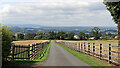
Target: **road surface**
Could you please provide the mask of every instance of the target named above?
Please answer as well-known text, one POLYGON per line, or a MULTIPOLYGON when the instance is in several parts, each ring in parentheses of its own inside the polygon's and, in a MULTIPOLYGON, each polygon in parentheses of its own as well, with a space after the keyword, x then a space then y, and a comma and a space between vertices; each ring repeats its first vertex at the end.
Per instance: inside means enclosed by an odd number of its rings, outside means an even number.
POLYGON ((48 58, 43 64, 43 66, 89 66, 89 65, 80 60, 74 56, 70 53, 65 50, 63 49, 65 48, 60 47, 60 46, 55 44, 54 41, 51 41, 51 45, 50 52, 48 58))

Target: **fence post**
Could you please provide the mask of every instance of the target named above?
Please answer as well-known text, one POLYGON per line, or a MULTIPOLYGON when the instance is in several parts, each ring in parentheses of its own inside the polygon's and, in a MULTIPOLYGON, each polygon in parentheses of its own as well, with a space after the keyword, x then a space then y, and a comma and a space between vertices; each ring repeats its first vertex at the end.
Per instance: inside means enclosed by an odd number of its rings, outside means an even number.
POLYGON ((100 44, 100 59, 102 59, 102 44, 100 44))
POLYGON ((79 51, 79 41, 77 44, 77 51, 79 51))
POLYGON ((69 42, 68 45, 68 49, 70 45, 70 44, 69 42))
POLYGON ((33 52, 32 54, 34 55, 34 44, 32 45, 33 47, 32 51, 33 49, 33 52))
POLYGON ((67 48, 69 44, 67 41, 67 48))
POLYGON ((74 51, 76 48, 76 41, 74 45, 74 51))
POLYGON ((84 41, 84 53, 86 53, 86 45, 84 41))
MULTIPOLYGON (((25 58, 25 54, 23 52, 23 58, 25 58)), ((24 50, 25 52, 25 47, 23 45, 24 50)))
POLYGON ((80 53, 80 41, 78 44, 78 50, 80 53))
POLYGON ((95 54, 95 43, 93 43, 93 57, 95 54))
POLYGON ((90 43, 88 43, 88 53, 90 56, 90 43))
POLYGON ((32 44, 32 57, 34 53, 34 51, 33 53, 34 49, 34 44, 32 44))
POLYGON ((35 43, 34 45, 34 55, 35 53, 35 43))
POLYGON ((73 47, 73 42, 71 42, 71 50, 73 47))
MULTIPOLYGON (((23 53, 21 53, 21 58, 23 58, 23 53)), ((20 46, 22 47, 21 50, 23 50, 23 45, 20 46)))
POLYGON ((36 53, 37 51, 38 43, 36 43, 35 50, 36 48, 36 53))
POLYGON ((83 52, 83 47, 81 42, 81 52, 83 52))
POLYGON ((43 42, 42 44, 42 50, 43 48, 43 42))
POLYGON ((35 53, 37 53, 37 42, 35 45, 35 53))
POLYGON ((75 50, 75 47, 76 43, 74 41, 74 45, 73 50, 75 50))
POLYGON ((109 58, 108 62, 111 63, 111 44, 109 44, 109 58))
POLYGON ((30 43, 28 46, 28 57, 30 60, 30 43))
POLYGON ((65 46, 69 48, 69 42, 67 42, 67 46, 65 46))
POLYGON ((13 45, 12 52, 12 60, 14 60, 14 57, 15 45, 13 45))
POLYGON ((34 43, 34 53, 36 53, 36 43, 34 43))

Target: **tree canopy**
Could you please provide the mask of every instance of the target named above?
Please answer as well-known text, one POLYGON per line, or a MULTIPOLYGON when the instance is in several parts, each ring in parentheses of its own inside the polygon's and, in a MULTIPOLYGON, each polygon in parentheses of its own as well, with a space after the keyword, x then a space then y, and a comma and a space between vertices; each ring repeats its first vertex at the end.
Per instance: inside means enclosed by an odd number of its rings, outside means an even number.
POLYGON ((83 40, 84 40, 85 36, 85 33, 81 32, 79 34, 80 39, 83 40))
POLYGON ((110 0, 106 0, 108 1, 104 0, 104 2, 103 2, 106 6, 107 10, 111 13, 111 17, 112 16, 115 23, 119 25, 117 26, 118 28, 118 38, 119 42, 118 45, 120 45, 120 1, 118 2, 110 2, 110 0))
POLYGON ((24 34, 20 33, 17 34, 17 39, 19 40, 23 40, 24 38, 24 34))
POLYGON ((90 36, 95 37, 96 40, 100 38, 101 37, 101 33, 99 28, 97 27, 95 27, 91 30, 90 35, 90 36))
MULTIPOLYGON (((112 16, 114 21, 116 24, 120 24, 120 2, 108 2, 104 1, 104 5, 105 3, 107 10, 111 13, 111 17, 112 16)), ((108 1, 109 1, 110 0, 108 0, 108 1)))
POLYGON ((0 26, 1 27, 2 27, 2 52, 3 61, 5 61, 5 58, 9 55, 11 47, 12 37, 13 35, 9 28, 7 26, 3 27, 1 25, 0 26))

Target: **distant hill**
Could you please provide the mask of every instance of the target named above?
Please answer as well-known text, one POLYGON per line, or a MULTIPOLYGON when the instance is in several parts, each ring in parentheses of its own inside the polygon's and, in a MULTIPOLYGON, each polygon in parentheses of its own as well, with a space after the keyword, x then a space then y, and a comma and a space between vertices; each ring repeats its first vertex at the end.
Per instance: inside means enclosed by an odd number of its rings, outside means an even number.
MULTIPOLYGON (((89 33, 91 30, 92 29, 96 26, 72 26, 66 27, 58 26, 54 27, 56 26, 44 26, 32 24, 7 24, 7 26, 10 26, 11 31, 14 33, 19 33, 19 32, 23 33, 27 33, 32 32, 32 33, 39 32, 43 32, 48 33, 49 31, 53 31, 57 32, 61 31, 68 32, 72 32, 79 33, 80 32, 89 33)), ((117 33, 117 27, 108 27, 100 26, 102 27, 98 27, 100 28, 102 33, 110 32, 113 33, 117 33)), ((4 23, 3 26, 6 26, 4 23)))
POLYGON ((18 27, 37 27, 35 28, 40 27, 44 27, 44 26, 33 24, 1 24, 4 26, 9 26, 13 27, 17 26, 18 27))

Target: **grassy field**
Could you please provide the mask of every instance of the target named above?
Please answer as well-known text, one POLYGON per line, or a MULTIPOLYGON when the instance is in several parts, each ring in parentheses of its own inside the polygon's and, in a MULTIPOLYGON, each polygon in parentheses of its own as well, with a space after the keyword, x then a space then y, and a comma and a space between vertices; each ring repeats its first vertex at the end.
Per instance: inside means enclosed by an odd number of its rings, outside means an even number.
POLYGON ((23 40, 21 41, 13 41, 12 43, 16 45, 27 45, 31 44, 40 43, 48 41, 49 40, 23 40))
MULTIPOLYGON (((114 46, 118 46, 118 40, 80 40, 78 41, 74 40, 76 41, 64 40, 62 41, 74 42, 81 42, 92 43, 101 44, 99 43, 106 44, 112 44, 114 46)), ((60 41, 60 40, 59 39, 59 41, 60 41)))
MULTIPOLYGON (((81 60, 84 61, 86 63, 94 67, 94 66, 97 66, 97 68, 99 68, 99 67, 101 68, 100 66, 112 66, 109 64, 102 61, 98 60, 96 58, 93 58, 94 57, 89 56, 82 53, 73 50, 68 48, 66 46, 59 44, 58 45, 59 45, 62 47, 66 50, 81 60)), ((101 67, 104 68, 104 67, 101 67)), ((57 44, 57 43, 56 43, 57 44)), ((96 68, 96 67, 95 68, 96 68)), ((106 68, 106 67, 105 68, 106 68)))

